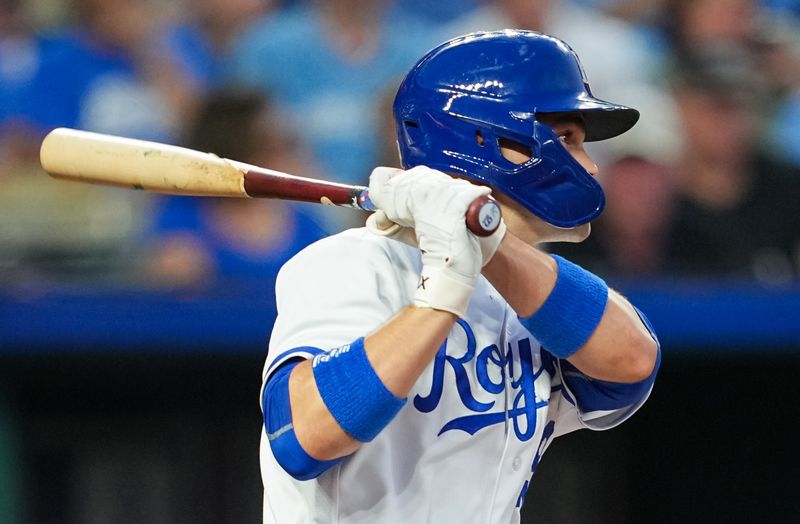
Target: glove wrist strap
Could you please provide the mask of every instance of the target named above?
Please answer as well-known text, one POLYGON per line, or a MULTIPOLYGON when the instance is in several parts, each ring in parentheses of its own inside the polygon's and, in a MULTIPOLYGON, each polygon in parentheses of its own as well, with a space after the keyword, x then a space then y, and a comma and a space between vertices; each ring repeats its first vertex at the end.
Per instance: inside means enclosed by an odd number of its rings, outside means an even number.
POLYGON ((418 286, 414 298, 414 305, 418 307, 426 307, 450 312, 460 317, 465 317, 470 298, 474 290, 474 280, 460 275, 446 267, 429 267, 423 266, 418 286))

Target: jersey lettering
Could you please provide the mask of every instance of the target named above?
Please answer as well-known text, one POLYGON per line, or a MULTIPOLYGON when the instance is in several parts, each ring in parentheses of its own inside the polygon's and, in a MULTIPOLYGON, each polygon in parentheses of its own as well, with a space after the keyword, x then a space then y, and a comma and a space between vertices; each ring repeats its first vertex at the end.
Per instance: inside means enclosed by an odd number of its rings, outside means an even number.
POLYGON ((451 430, 462 430, 471 435, 486 427, 503 422, 508 418, 512 419, 515 434, 520 441, 526 441, 533 437, 536 429, 537 410, 547 406, 547 400, 537 401, 534 383, 544 371, 544 367, 534 370, 531 340, 527 337, 516 342, 518 358, 514 359, 513 346, 510 342, 506 354, 502 354, 496 344, 489 345, 477 353, 474 332, 467 322, 459 318, 457 325, 463 329, 466 336, 466 352, 459 358, 447 354, 448 339, 442 345, 434 360, 432 382, 429 394, 414 396, 413 406, 422 413, 430 413, 438 407, 444 390, 446 366, 450 365, 455 376, 455 384, 461 403, 469 410, 477 414, 458 417, 446 423, 439 431, 439 435, 451 430), (498 395, 504 391, 507 380, 506 373, 515 396, 508 411, 487 412, 495 406, 496 402, 480 402, 475 397, 471 388, 476 385, 489 394, 498 395), (475 367, 476 381, 471 380, 466 365, 476 358, 475 367), (492 378, 491 370, 499 371, 499 382, 492 378), (515 359, 519 364, 519 374, 515 363, 515 359))
MULTIPOLYGON (((531 468, 531 475, 534 474, 541 459, 543 453, 554 431, 555 426, 555 422, 551 420, 545 427, 534 459, 531 468)), ((521 488, 520 493, 517 499, 516 507, 521 508, 530 485, 530 483, 527 479, 521 488)))

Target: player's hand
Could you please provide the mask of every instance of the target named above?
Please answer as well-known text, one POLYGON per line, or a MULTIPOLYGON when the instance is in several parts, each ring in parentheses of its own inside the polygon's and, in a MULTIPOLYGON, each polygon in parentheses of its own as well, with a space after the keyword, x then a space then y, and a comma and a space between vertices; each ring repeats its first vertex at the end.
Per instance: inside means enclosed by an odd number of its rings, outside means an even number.
POLYGON ((389 238, 393 240, 401 242, 416 248, 418 247, 415 230, 411 227, 405 227, 389 219, 385 212, 380 209, 368 216, 366 226, 372 233, 389 238))
POLYGON ((415 304, 420 307, 428 307, 448 311, 463 317, 473 290, 475 280, 480 272, 483 259, 478 238, 467 230, 465 220, 467 208, 475 198, 491 193, 489 188, 475 185, 423 166, 419 166, 407 171, 390 168, 376 168, 370 177, 370 197, 387 219, 403 227, 413 228, 418 247, 422 253, 423 267, 419 285, 415 297, 415 304))
MULTIPOLYGON (((413 247, 418 247, 415 230, 411 227, 403 226, 389 219, 385 211, 379 209, 368 217, 366 223, 366 227, 375 234, 382 236, 404 243, 413 247)), ((478 237, 479 242, 482 255, 482 267, 486 266, 492 258, 505 235, 507 230, 505 222, 501 218, 501 223, 492 235, 485 237, 478 237)), ((390 169, 388 168, 377 168, 380 169, 390 169)))

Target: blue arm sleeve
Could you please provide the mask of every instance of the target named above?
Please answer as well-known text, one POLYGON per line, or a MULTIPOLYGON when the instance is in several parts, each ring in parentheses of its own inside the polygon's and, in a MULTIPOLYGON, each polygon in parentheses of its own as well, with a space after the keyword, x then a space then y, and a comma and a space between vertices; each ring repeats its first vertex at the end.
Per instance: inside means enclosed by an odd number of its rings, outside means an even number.
POLYGON ((575 401, 582 412, 599 411, 607 411, 621 409, 638 403, 650 390, 654 382, 660 364, 661 352, 659 348, 656 364, 650 376, 643 381, 632 383, 619 383, 600 380, 589 377, 565 360, 560 361, 564 381, 575 397, 575 401))
POLYGON ((273 455, 282 468, 294 478, 298 480, 307 480, 314 479, 333 466, 340 462, 343 458, 327 461, 320 461, 308 455, 299 443, 296 437, 292 422, 288 383, 291 370, 303 360, 295 360, 286 363, 273 373, 268 381, 263 394, 263 402, 264 420, 266 433, 273 455))
POLYGON ((640 311, 636 309, 640 318, 658 345, 657 359, 651 375, 642 381, 633 383, 619 383, 600 380, 589 377, 564 359, 560 362, 564 381, 575 397, 575 401, 582 412, 615 410, 624 408, 636 404, 645 397, 653 386, 661 361, 661 347, 650 323, 640 311))

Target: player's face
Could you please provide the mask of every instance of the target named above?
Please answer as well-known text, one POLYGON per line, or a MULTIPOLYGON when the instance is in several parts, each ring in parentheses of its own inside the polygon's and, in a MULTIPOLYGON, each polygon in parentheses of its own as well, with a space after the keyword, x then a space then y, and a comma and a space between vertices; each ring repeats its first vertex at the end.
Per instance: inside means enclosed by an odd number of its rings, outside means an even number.
POLYGON ((557 113, 540 115, 537 120, 551 128, 564 146, 579 163, 593 176, 598 176, 598 167, 589 156, 584 148, 585 134, 585 124, 582 116, 577 113, 557 113))
MULTIPOLYGON (((498 192, 493 194, 503 209, 504 219, 510 231, 523 240, 531 244, 546 242, 581 242, 590 234, 590 224, 585 224, 571 228, 558 228, 547 223, 504 194, 498 192)), ((538 120, 550 127, 570 154, 593 176, 597 176, 599 169, 584 149, 585 131, 585 124, 579 113, 553 113, 539 116, 538 120)), ((517 164, 522 164, 531 158, 530 147, 510 141, 500 141, 501 151, 505 158, 517 164)))

